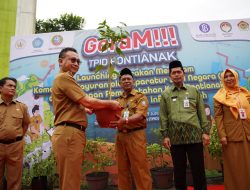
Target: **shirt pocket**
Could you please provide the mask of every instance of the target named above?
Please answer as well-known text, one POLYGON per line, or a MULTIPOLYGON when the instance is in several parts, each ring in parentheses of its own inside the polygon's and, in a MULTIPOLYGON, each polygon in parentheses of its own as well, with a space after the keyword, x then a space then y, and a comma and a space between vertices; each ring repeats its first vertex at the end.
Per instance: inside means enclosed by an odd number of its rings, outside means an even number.
POLYGON ((136 113, 137 105, 137 101, 133 100, 135 101, 131 101, 129 107, 129 116, 130 116, 136 113))
POLYGON ((14 113, 13 115, 12 113, 12 118, 10 119, 12 119, 11 123, 16 127, 22 126, 23 116, 23 114, 19 113, 14 113))
POLYGON ((190 110, 189 108, 190 111, 196 112, 197 108, 197 100, 193 98, 189 98, 189 106, 190 110))

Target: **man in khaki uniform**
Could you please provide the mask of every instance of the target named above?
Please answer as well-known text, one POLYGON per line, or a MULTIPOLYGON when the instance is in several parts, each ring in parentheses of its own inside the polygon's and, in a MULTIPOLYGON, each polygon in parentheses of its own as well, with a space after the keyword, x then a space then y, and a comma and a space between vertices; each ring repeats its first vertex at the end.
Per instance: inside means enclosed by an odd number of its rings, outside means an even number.
POLYGON ((16 92, 16 87, 17 81, 13 78, 6 77, 0 80, 0 90, 1 94, 0 99, 0 190, 2 189, 2 184, 4 173, 6 174, 7 184, 7 190, 21 190, 22 169, 23 159, 23 152, 24 144, 22 140, 24 136, 30 122, 27 106, 24 104, 14 99, 16 92))
POLYGON ((116 148, 118 168, 118 190, 131 190, 131 177, 134 181, 137 190, 152 190, 152 181, 150 176, 150 172, 148 166, 146 148, 146 135, 144 130, 147 126, 146 122, 146 118, 148 109, 148 101, 146 96, 142 93, 134 89, 134 81, 133 76, 131 72, 128 68, 124 68, 120 73, 120 85, 124 91, 118 99, 118 101, 123 108, 122 113, 122 117, 117 121, 111 122, 111 126, 117 126, 118 132, 116 139, 116 148))
POLYGON ((121 109, 119 103, 116 101, 95 99, 90 97, 84 93, 73 77, 78 70, 80 65, 80 60, 77 51, 73 48, 67 47, 60 52, 58 62, 59 62, 60 72, 55 79, 52 88, 52 100, 55 117, 54 125, 55 123, 56 128, 52 136, 52 145, 55 155, 59 174, 60 190, 75 190, 80 189, 81 173, 81 167, 83 159, 83 150, 86 143, 85 134, 85 130, 88 124, 87 119, 86 112, 92 113, 92 110, 109 108, 115 110, 121 109))

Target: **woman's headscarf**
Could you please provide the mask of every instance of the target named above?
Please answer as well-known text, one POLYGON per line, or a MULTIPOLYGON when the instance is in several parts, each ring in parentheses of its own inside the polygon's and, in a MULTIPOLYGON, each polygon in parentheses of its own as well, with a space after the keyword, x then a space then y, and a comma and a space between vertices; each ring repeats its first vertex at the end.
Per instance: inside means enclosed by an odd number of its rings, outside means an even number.
POLYGON ((242 87, 239 86, 239 82, 238 73, 232 69, 226 69, 221 75, 221 81, 223 85, 224 86, 220 89, 218 91, 213 98, 217 101, 221 103, 230 107, 230 110, 233 115, 237 120, 239 116, 239 109, 241 108, 245 109, 247 117, 247 118, 250 122, 250 101, 249 103, 250 97, 250 93, 246 88, 242 87), (234 87, 232 88, 228 88, 225 83, 224 77, 226 72, 230 71, 234 76, 236 82, 234 87))

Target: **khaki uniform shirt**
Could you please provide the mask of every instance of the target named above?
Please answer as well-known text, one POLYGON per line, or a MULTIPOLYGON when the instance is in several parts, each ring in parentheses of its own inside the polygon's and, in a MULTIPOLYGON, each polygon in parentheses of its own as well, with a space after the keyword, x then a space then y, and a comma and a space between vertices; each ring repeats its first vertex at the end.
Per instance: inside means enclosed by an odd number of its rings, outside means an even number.
POLYGON ((214 108, 216 124, 219 137, 219 138, 226 137, 228 141, 243 141, 246 137, 249 142, 250 140, 250 122, 246 119, 239 119, 241 118, 235 119, 235 118, 230 110, 230 107, 220 103, 218 101, 214 100, 214 108))
POLYGON ((131 116, 137 113, 139 113, 143 115, 144 117, 145 118, 136 124, 125 125, 124 127, 125 127, 129 129, 138 128, 142 128, 140 127, 146 128, 147 126, 146 118, 148 110, 148 101, 146 96, 142 93, 138 91, 133 89, 129 95, 127 97, 124 92, 117 100, 123 108, 122 113, 122 118, 124 115, 124 111, 128 110, 129 112, 129 116, 131 116))
POLYGON ((82 90, 73 77, 66 72, 63 72, 58 74, 55 79, 52 88, 52 100, 54 111, 55 118, 54 122, 55 126, 62 122, 68 122, 78 124, 87 127, 87 118, 85 110, 85 108, 76 101, 78 101, 86 95, 82 90))
POLYGON ((162 94, 160 104, 160 129, 164 137, 169 137, 172 144, 183 144, 198 143, 202 142, 202 134, 209 134, 210 129, 205 112, 204 103, 201 95, 199 91, 194 87, 189 85, 185 85, 179 89, 173 86, 165 90, 162 94), (189 107, 184 107, 184 99, 188 99, 189 103, 189 107))
POLYGON ((28 111, 28 109, 26 105, 16 100, 13 100, 9 105, 5 104, 0 95, 0 139, 3 140, 10 140, 14 139, 19 136, 24 136, 24 134, 23 127, 27 126, 30 122, 30 117, 28 111))

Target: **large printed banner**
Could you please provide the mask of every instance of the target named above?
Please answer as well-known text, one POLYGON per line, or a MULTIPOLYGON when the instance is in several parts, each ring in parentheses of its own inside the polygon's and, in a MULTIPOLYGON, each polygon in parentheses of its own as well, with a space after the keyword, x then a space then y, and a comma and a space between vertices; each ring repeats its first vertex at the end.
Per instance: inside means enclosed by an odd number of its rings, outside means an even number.
MULTIPOLYGON (((148 122, 147 135, 150 142, 154 141, 156 137, 155 138, 150 129, 159 127, 159 107, 160 95, 171 83, 169 76, 168 66, 169 62, 177 59, 182 61, 186 74, 185 83, 193 85, 200 90, 205 101, 206 106, 213 114, 213 96, 217 90, 221 87, 220 80, 220 73, 226 68, 233 68, 239 73, 240 79, 240 85, 250 88, 250 32, 249 27, 250 19, 242 19, 238 20, 228 20, 222 21, 169 24, 138 26, 128 27, 129 36, 126 40, 128 44, 120 46, 126 56, 122 57, 114 55, 114 49, 106 52, 101 52, 101 47, 104 41, 98 41, 98 30, 88 30, 54 33, 40 34, 28 36, 21 36, 13 37, 11 43, 11 51, 10 76, 18 78, 18 99, 29 106, 30 115, 32 116, 32 123, 26 138, 27 143, 40 139, 45 130, 53 127, 53 110, 51 102, 51 86, 56 75, 59 71, 59 67, 57 62, 58 54, 62 48, 69 46, 76 48, 79 53, 82 63, 80 69, 75 78, 83 90, 90 96, 102 99, 107 99, 108 95, 108 86, 107 71, 95 74, 95 69, 99 64, 107 66, 108 56, 113 54, 116 58, 115 66, 118 71, 125 67, 129 68, 133 71, 136 81, 136 88, 147 95, 150 105, 147 118, 148 122)), ((88 138, 103 137, 113 142, 116 131, 113 129, 107 129, 99 128, 94 115, 89 117, 89 125, 87 131, 88 138)), ((121 92, 117 76, 115 76, 112 82, 113 94, 113 99, 119 96, 121 92)))

